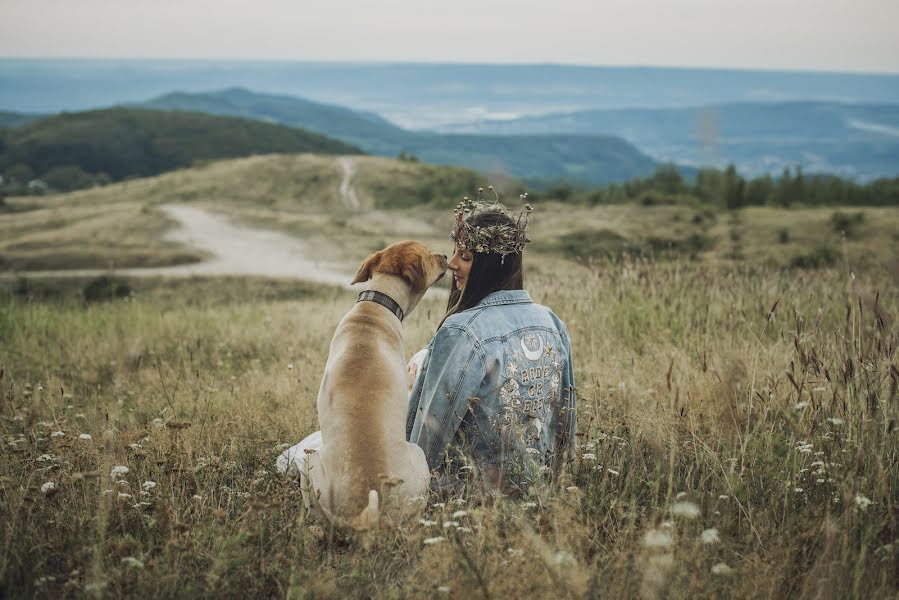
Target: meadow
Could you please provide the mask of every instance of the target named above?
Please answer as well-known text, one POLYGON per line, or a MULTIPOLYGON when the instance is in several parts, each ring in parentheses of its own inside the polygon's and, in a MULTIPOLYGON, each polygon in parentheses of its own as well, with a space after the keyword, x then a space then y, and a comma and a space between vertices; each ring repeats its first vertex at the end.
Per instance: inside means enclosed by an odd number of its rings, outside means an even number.
MULTIPOLYGON (((273 462, 280 451, 317 428, 314 403, 333 328, 355 299, 352 291, 297 282, 251 278, 122 280, 130 295, 87 302, 83 293, 88 280, 1 279, 0 299, 0 597, 412 597, 687 597, 867 598, 899 595, 899 420, 897 210, 851 209, 865 216, 846 222, 831 209, 707 211, 675 206, 568 207, 548 202, 535 215, 535 242, 527 257, 526 284, 535 300, 553 307, 572 333, 579 404, 577 457, 555 485, 532 488, 526 498, 488 500, 476 488, 452 498, 431 498, 421 521, 360 540, 326 541, 315 534, 294 480, 276 473, 273 462)), ((221 201, 231 186, 222 174, 214 176, 221 194, 198 193, 196 200, 250 222, 317 236, 324 251, 338 247, 347 262, 391 239, 397 222, 433 245, 444 244, 448 209, 436 207, 341 213, 337 196, 304 208, 276 190, 268 207, 247 200, 221 201)), ((41 212, 103 205, 102 196, 156 219, 153 206, 187 189, 159 187, 173 177, 195 178, 193 170, 144 181, 42 200, 28 212, 34 228, 15 235, 41 236, 41 212)), ((426 344, 445 308, 433 294, 406 319, 407 355, 426 344)), ((62 225, 56 238, 89 245, 90 237, 62 225)), ((145 253, 181 252, 146 235, 145 253)), ((268 183, 244 178, 243 194, 268 183)), ((12 231, 18 221, 0 217, 0 231, 12 231)))

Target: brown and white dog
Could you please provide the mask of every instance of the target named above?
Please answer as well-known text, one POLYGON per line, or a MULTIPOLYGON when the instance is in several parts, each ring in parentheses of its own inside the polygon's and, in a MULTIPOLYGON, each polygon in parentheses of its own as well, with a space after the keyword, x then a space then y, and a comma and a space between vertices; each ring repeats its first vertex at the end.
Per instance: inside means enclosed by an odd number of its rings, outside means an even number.
MULTIPOLYGON (((405 440, 405 424, 408 401, 408 387, 402 322, 399 317, 386 306, 373 301, 358 301, 340 322, 333 337, 317 400, 317 407, 323 443, 320 449, 306 457, 306 466, 301 476, 303 494, 308 507, 328 524, 344 529, 363 530, 398 522, 418 510, 416 503, 428 490, 429 470, 422 448, 405 440)), ((351 283, 370 282, 367 291, 379 292, 394 300, 406 316, 417 305, 428 288, 441 278, 447 269, 447 256, 431 252, 420 242, 407 241, 394 244, 368 257, 351 283)))

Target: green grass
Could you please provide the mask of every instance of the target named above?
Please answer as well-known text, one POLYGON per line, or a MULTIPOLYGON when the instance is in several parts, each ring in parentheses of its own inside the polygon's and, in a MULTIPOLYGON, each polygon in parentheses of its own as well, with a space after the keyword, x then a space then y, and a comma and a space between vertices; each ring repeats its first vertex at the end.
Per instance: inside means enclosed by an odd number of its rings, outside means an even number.
MULTIPOLYGON (((899 591, 896 504, 899 500, 896 378, 898 280, 881 269, 828 268, 812 271, 706 264, 688 260, 563 263, 533 260, 527 271, 528 289, 565 319, 572 334, 580 403, 578 458, 559 487, 534 489, 529 498, 481 504, 476 489, 443 505, 432 499, 425 517, 439 523, 378 533, 366 544, 321 542, 312 533, 295 484, 272 470, 278 451, 317 428, 314 402, 334 325, 353 302, 352 291, 253 279, 133 280, 129 299, 87 304, 80 293, 88 281, 44 282, 45 294, 16 295, 14 282, 0 290, 0 433, 5 455, 0 467, 0 589, 5 597, 102 595, 115 597, 240 596, 432 597, 445 585, 451 596, 766 597, 892 597, 899 591), (696 519, 673 516, 672 506, 688 500, 700 510, 696 519), (120 485, 109 474, 116 464, 130 468, 120 485), (719 543, 701 544, 703 530, 717 529, 719 543), (734 570, 728 577, 711 573, 720 562, 734 570), (470 530, 440 527, 453 519, 470 530), (56 483, 55 493, 40 492, 47 481, 56 483), (430 546, 423 541, 437 535, 447 540, 430 546)), ((443 310, 438 299, 427 299, 406 321, 408 354, 426 344, 443 310)))

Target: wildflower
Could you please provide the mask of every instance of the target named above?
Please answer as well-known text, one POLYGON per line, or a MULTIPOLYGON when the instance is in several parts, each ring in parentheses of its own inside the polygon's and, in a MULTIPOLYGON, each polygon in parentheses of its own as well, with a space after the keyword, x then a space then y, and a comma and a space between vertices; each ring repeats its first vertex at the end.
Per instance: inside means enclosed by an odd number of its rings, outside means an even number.
POLYGON ((526 454, 535 455, 539 454, 539 450, 533 447, 529 447, 525 449, 526 454))
POLYGON ((445 503, 436 503, 432 505, 435 508, 445 508, 445 503))
POLYGON ((715 528, 711 528, 703 531, 701 535, 701 540, 703 544, 715 544, 720 542, 720 538, 718 530, 715 528))
POLYGON ((444 542, 445 538, 441 536, 435 536, 437 537, 432 537, 424 539, 423 542, 426 545, 432 545, 444 542))
POLYGON ((458 532, 467 533, 472 533, 472 529, 468 527, 458 527, 457 530, 458 532))
POLYGON ((422 526, 427 527, 436 526, 438 522, 431 520, 421 519, 419 522, 422 526))
POLYGON ((644 545, 649 548, 666 548, 671 546, 672 542, 671 534, 653 529, 647 532, 644 536, 644 545))
POLYGON ((452 518, 455 519, 468 516, 468 512, 464 510, 458 510, 452 514, 452 518))
POLYGON ((700 510, 698 506, 691 502, 676 502, 671 508, 672 515, 676 517, 682 517, 686 519, 693 519, 700 516, 700 510))
POLYGON ((65 433, 62 431, 58 431, 51 432, 50 437, 53 438, 60 437, 64 437, 65 433))
POLYGON ((835 426, 840 426, 844 424, 843 420, 839 418, 828 418, 827 421, 828 422, 835 426))
POLYGON ((131 494, 123 492, 119 492, 117 496, 120 499, 131 499, 133 496, 131 494))
POLYGON ((133 568, 143 569, 145 564, 138 559, 132 556, 128 556, 121 559, 121 563, 133 568))
POLYGON ((794 410, 795 410, 799 411, 804 409, 810 404, 806 401, 801 401, 794 406, 794 410))
POLYGON ((576 566, 577 562, 574 556, 570 553, 563 550, 557 551, 554 558, 557 565, 561 567, 567 567, 576 566))
POLYGON ((728 500, 729 498, 729 496, 727 495, 719 495, 718 499, 721 500, 728 500))
POLYGON ((289 363, 287 366, 288 370, 292 370, 294 367, 293 363, 289 363))
POLYGON ((855 495, 855 502, 860 510, 865 511, 872 502, 869 498, 859 494, 855 495))
POLYGON ((584 453, 582 456, 582 460, 588 460, 595 461, 597 456, 593 453, 584 453))
POLYGON ((119 475, 123 475, 127 474, 130 470, 127 466, 117 465, 118 466, 113 466, 110 473, 110 477, 116 479, 119 475))
POLYGON ((565 491, 571 492, 573 493, 578 491, 578 487, 576 486, 569 486, 565 488, 567 490, 565 491))
POLYGON ((38 462, 50 462, 56 460, 52 455, 48 454, 43 454, 37 458, 38 462))
POLYGON ((536 502, 527 502, 522 505, 522 506, 527 509, 534 509, 538 506, 536 502))
POLYGON ((800 494, 804 492, 804 488, 799 487, 795 487, 794 490, 795 493, 800 494))
POLYGON ((458 529, 459 525, 460 525, 458 521, 447 521, 443 523, 442 528, 447 529, 451 527, 457 527, 458 529))
POLYGON ((442 593, 448 594, 450 592, 450 588, 447 586, 440 586, 437 588, 437 592, 442 593))
POLYGON ((606 469, 608 473, 617 477, 620 474, 619 471, 611 469, 606 469))
POLYGON ((724 576, 729 576, 733 574, 734 570, 729 566, 726 563, 720 562, 711 567, 711 573, 715 575, 724 576))
POLYGON ((79 439, 87 441, 92 440, 92 436, 89 434, 85 433, 81 433, 79 436, 79 439))
POLYGON ((452 499, 452 503, 458 506, 460 506, 466 504, 467 500, 463 498, 457 498, 453 500, 452 499))
POLYGON ((41 487, 41 492, 46 495, 48 495, 56 491, 56 484, 51 481, 46 481, 41 487))
POLYGON ((145 481, 142 485, 143 490, 148 492, 153 489, 157 486, 156 482, 151 480, 147 480, 149 481, 145 481))
POLYGON ((200 502, 203 500, 202 496, 196 494, 191 497, 191 501, 199 503, 200 502))

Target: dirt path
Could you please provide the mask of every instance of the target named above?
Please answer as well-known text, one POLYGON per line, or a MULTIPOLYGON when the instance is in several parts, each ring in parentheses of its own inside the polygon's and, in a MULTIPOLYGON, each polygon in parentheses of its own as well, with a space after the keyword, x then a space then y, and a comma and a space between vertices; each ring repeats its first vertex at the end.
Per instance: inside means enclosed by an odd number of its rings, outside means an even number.
MULTIPOLYGON (((181 277, 197 275, 246 275, 301 279, 313 282, 348 286, 353 274, 341 271, 333 266, 306 258, 306 243, 281 233, 234 224, 228 218, 196 207, 179 205, 166 205, 161 208, 166 215, 179 223, 179 227, 166 234, 165 239, 187 245, 211 255, 208 260, 195 264, 153 268, 128 268, 115 270, 116 274, 128 276, 170 276, 181 277)), ((62 270, 58 271, 39 271, 16 274, 32 277, 90 276, 110 272, 106 270, 62 270)))
POLYGON ((352 183, 352 179, 355 172, 355 165, 351 157, 343 156, 337 158, 338 164, 342 172, 342 178, 339 189, 341 199, 346 208, 353 210, 359 210, 361 206, 360 202, 352 183))

